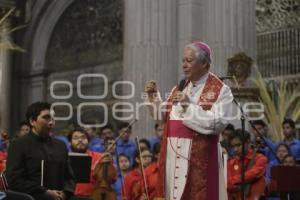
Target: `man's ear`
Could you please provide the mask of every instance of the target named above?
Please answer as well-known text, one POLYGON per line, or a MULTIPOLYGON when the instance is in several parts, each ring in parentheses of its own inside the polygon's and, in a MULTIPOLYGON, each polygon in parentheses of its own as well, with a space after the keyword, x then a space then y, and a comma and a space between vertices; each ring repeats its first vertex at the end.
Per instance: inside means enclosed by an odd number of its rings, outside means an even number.
POLYGON ((210 65, 208 61, 207 60, 203 61, 205 62, 205 68, 208 69, 210 68, 210 65))
POLYGON ((31 118, 29 118, 29 122, 32 127, 33 125, 33 124, 35 120, 34 120, 31 118))
POLYGON ((205 68, 209 69, 209 64, 207 60, 205 59, 201 60, 200 61, 199 59, 200 63, 202 63, 203 68, 205 68))

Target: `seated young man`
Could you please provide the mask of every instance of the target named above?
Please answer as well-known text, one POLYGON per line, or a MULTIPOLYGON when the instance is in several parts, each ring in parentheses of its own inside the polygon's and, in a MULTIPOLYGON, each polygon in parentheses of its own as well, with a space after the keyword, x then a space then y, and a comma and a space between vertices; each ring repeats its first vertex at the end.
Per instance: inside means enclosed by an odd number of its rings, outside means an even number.
POLYGON ((233 148, 235 155, 233 158, 228 161, 227 170, 228 168, 228 178, 227 182, 228 200, 241 200, 241 166, 242 144, 243 138, 245 142, 245 155, 244 159, 245 167, 245 188, 246 200, 259 199, 263 195, 265 187, 265 182, 264 175, 267 165, 267 158, 263 155, 254 151, 249 145, 250 143, 250 135, 246 130, 244 136, 242 135, 242 131, 240 129, 235 131, 230 141, 230 143, 233 148))
MULTIPOLYGON (((80 199, 88 199, 91 195, 97 184, 96 176, 95 173, 95 169, 98 164, 101 164, 108 163, 112 162, 112 159, 109 153, 105 153, 101 154, 97 152, 93 152, 89 150, 88 151, 89 136, 87 132, 83 129, 81 128, 77 128, 70 132, 70 133, 68 137, 71 144, 71 151, 77 153, 84 153, 89 155, 92 159, 91 168, 90 183, 77 183, 76 185, 75 192, 76 196, 81 197, 80 199)), ((115 170, 117 169, 112 169, 115 170)))

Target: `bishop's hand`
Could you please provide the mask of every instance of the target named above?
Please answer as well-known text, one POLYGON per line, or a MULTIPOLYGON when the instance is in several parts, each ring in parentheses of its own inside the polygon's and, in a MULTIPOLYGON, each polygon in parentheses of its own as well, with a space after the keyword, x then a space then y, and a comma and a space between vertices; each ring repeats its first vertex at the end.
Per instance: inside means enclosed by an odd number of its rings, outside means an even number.
POLYGON ((147 82, 145 86, 145 93, 147 93, 149 101, 152 102, 154 101, 155 97, 156 97, 158 92, 157 85, 155 80, 151 80, 147 82))
POLYGON ((184 93, 180 91, 177 91, 173 97, 172 98, 173 103, 181 103, 181 106, 185 109, 187 108, 189 103, 189 99, 187 95, 184 93))

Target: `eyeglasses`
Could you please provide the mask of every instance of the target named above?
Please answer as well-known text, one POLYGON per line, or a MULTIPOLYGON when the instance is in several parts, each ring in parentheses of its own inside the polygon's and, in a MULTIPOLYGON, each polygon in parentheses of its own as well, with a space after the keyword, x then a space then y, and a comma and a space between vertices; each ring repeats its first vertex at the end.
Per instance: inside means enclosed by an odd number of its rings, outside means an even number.
POLYGON ((88 138, 85 136, 78 136, 76 137, 72 137, 72 140, 81 140, 79 139, 83 140, 86 140, 88 138))

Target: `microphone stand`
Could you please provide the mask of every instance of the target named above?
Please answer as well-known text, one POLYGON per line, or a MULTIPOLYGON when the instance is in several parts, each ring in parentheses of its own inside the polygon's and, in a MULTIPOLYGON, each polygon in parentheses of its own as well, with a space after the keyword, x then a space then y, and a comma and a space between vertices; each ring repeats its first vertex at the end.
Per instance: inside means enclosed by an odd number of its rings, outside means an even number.
POLYGON ((142 159, 142 155, 140 154, 142 154, 139 142, 138 136, 136 136, 135 141, 136 142, 139 154, 140 163, 141 167, 141 171, 144 185, 145 188, 146 200, 150 200, 149 195, 148 189, 148 185, 146 180, 145 171, 144 165, 142 159))
MULTIPOLYGON (((277 156, 275 152, 268 142, 267 142, 265 138, 256 128, 253 123, 253 122, 248 119, 247 118, 242 107, 238 101, 234 98, 233 97, 233 101, 239 109, 241 113, 240 119, 241 123, 242 135, 242 153, 240 157, 241 161, 241 200, 245 200, 245 172, 246 172, 245 168, 245 164, 244 160, 246 152, 245 151, 245 141, 246 143, 245 136, 245 123, 246 119, 252 128, 258 135, 262 140, 264 144, 268 147, 271 153, 276 159, 279 163, 281 163, 280 159, 277 156)), ((235 77, 233 76, 228 76, 224 77, 219 77, 221 81, 225 82, 223 81, 226 79, 233 79, 236 85, 238 85, 238 84, 235 77)))
POLYGON ((241 113, 240 119, 241 123, 242 135, 242 153, 240 157, 241 161, 241 199, 244 200, 245 200, 245 172, 246 172, 245 168, 245 164, 244 160, 246 152, 245 151, 245 141, 246 143, 245 134, 245 123, 246 119, 248 120, 247 121, 254 130, 259 136, 262 140, 264 144, 268 147, 270 151, 279 163, 281 163, 280 159, 277 156, 275 152, 268 142, 267 142, 265 138, 256 128, 253 123, 253 122, 248 119, 247 118, 241 105, 240 104, 234 97, 233 100, 233 101, 239 109, 241 113))
POLYGON ((241 105, 237 102, 235 98, 234 97, 233 101, 238 107, 240 109, 241 113, 240 119, 241 123, 242 133, 242 152, 240 157, 241 161, 241 199, 244 200, 245 198, 245 161, 244 163, 245 153, 246 153, 245 150, 245 118, 243 109, 241 105))

